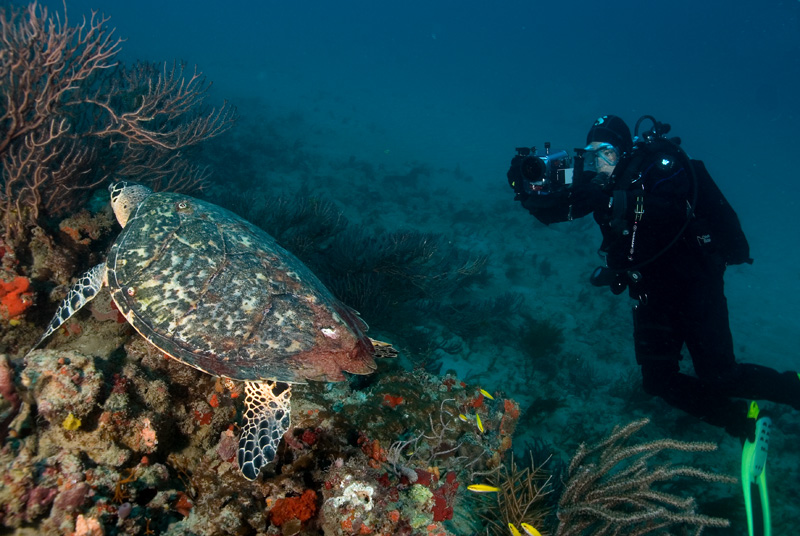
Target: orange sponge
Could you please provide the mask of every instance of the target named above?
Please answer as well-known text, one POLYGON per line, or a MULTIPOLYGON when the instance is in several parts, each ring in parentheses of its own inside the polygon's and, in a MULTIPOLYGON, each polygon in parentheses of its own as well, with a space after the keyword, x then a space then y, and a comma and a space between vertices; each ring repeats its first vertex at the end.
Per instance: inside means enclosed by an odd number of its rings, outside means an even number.
POLYGON ((29 290, 30 288, 30 280, 22 276, 18 276, 7 282, 0 279, 0 318, 8 320, 19 316, 24 313, 26 309, 32 305, 32 294, 29 290))
POLYGON ((312 490, 308 489, 299 497, 288 497, 277 500, 270 512, 270 519, 273 525, 280 526, 291 519, 297 519, 302 522, 306 521, 312 517, 316 511, 316 493, 312 490))

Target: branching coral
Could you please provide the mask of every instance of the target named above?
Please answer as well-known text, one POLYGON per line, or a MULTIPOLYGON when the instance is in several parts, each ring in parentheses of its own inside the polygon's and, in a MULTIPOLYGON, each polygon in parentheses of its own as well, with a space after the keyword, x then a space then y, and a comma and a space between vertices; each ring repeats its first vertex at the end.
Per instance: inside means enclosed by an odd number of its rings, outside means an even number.
POLYGON ((532 453, 530 466, 520 469, 512 457, 508 465, 502 465, 490 474, 488 482, 493 486, 499 489, 498 493, 487 494, 487 500, 492 502, 490 510, 493 514, 484 516, 494 534, 505 536, 508 532, 508 523, 513 524, 519 528, 524 522, 540 530, 550 508, 547 499, 552 490, 550 484, 551 478, 542 468, 543 464, 536 467, 532 453))
POLYGON ((597 536, 622 534, 632 536, 654 533, 667 529, 692 528, 698 536, 705 527, 728 527, 730 522, 698 513, 694 497, 686 498, 653 488, 654 484, 670 481, 677 477, 688 477, 715 483, 734 483, 736 479, 688 466, 674 466, 666 462, 659 465, 651 464, 653 458, 668 451, 693 452, 707 452, 717 450, 714 443, 691 442, 663 439, 632 445, 627 444, 630 437, 648 423, 650 419, 642 419, 621 427, 617 426, 608 437, 591 446, 581 445, 570 463, 566 485, 558 507, 559 526, 556 536, 579 536, 590 533, 597 536))
POLYGON ((22 11, 12 8, 0 8, 0 99, 5 104, 0 113, 0 162, 2 166, 2 190, 0 194, 0 222, 5 255, 22 259, 32 227, 42 226, 46 217, 61 216, 76 209, 84 199, 84 194, 113 174, 134 175, 149 183, 167 183, 174 188, 197 186, 207 172, 187 162, 184 150, 228 129, 236 113, 227 104, 213 111, 201 108, 209 85, 197 71, 187 75, 180 64, 162 68, 141 62, 129 68, 116 63, 121 44, 107 24, 108 18, 95 14, 78 25, 70 25, 66 15, 51 17, 46 9, 33 2, 22 11))

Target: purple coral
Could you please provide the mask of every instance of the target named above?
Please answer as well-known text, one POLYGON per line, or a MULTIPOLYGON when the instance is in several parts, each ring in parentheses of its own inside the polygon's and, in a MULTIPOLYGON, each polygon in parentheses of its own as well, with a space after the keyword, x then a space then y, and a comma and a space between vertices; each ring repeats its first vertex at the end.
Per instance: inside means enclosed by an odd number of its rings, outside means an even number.
POLYGON ((129 502, 123 502, 119 507, 117 513, 119 519, 122 520, 126 519, 131 513, 133 508, 132 504, 129 502))
POLYGON ((57 493, 57 489, 41 486, 37 486, 30 491, 27 498, 25 511, 25 515, 28 521, 32 521, 41 515, 45 513, 52 503, 57 493))
POLYGON ((238 446, 238 439, 231 430, 226 430, 220 433, 220 440, 216 448, 217 453, 222 460, 230 462, 236 458, 238 446))
POLYGON ((50 517, 50 524, 60 530, 62 530, 71 524, 72 514, 78 511, 85 501, 91 490, 88 484, 81 482, 59 492, 54 501, 50 517))

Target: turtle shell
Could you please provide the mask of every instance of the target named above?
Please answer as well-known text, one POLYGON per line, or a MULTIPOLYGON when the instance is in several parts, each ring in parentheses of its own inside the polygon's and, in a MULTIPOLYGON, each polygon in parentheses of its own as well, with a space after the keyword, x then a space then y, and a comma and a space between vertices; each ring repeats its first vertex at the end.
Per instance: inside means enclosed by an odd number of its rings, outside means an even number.
POLYGON ((374 370, 373 348, 365 333, 366 327, 354 311, 341 304, 307 267, 262 230, 223 208, 185 195, 169 193, 154 193, 143 200, 111 248, 107 262, 107 281, 113 299, 129 323, 152 344, 179 361, 210 374, 240 380, 271 380, 295 383, 307 380, 340 381, 344 379, 342 371, 366 375, 374 370))

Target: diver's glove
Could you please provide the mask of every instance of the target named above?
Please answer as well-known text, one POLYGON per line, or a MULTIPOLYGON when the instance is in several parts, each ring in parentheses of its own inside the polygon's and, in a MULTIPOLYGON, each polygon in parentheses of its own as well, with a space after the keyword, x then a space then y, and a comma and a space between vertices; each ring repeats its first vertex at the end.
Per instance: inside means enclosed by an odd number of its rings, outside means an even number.
POLYGON ((526 209, 543 224, 548 225, 552 223, 567 221, 571 219, 571 206, 569 202, 569 192, 565 190, 554 192, 535 192, 522 197, 518 196, 522 206, 526 209))

